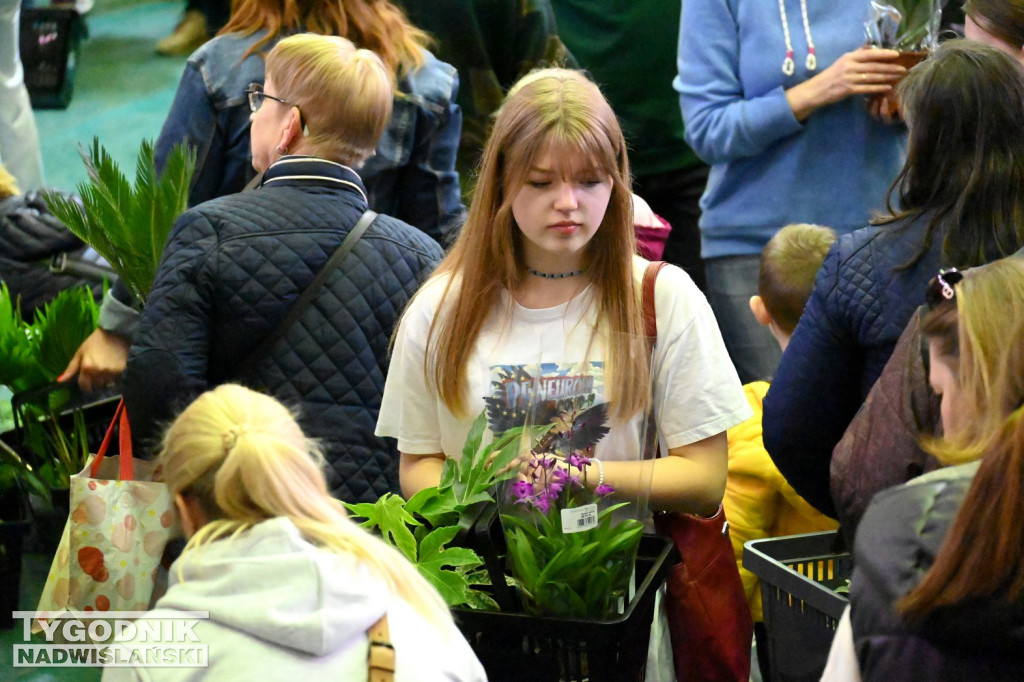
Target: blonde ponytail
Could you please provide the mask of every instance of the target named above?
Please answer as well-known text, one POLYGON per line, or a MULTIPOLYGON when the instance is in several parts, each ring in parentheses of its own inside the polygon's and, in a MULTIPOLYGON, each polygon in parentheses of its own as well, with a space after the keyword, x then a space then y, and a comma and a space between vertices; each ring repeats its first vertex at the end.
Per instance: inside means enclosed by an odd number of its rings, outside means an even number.
POLYGON ((330 495, 322 472, 323 456, 314 442, 305 437, 290 411, 273 398, 238 385, 226 384, 201 395, 176 419, 166 433, 160 457, 163 475, 172 493, 195 499, 207 516, 207 523, 193 535, 185 549, 184 558, 217 540, 230 540, 263 521, 280 517, 288 518, 309 543, 331 553, 354 556, 388 587, 390 592, 406 601, 429 620, 438 624, 450 618, 447 607, 437 592, 399 552, 350 522, 342 504, 330 495))

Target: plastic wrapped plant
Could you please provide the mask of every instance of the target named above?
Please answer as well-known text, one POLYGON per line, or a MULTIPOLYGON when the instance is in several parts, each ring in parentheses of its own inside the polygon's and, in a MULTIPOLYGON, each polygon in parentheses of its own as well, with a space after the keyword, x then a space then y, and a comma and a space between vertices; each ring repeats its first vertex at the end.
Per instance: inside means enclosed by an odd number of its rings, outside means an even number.
POLYGON ((937 42, 942 10, 945 0, 873 0, 870 4, 870 16, 865 25, 867 43, 879 47, 907 52, 917 52, 930 50, 937 42))
POLYGON ((608 431, 604 426, 606 404, 569 414, 564 430, 558 424, 535 442, 521 469, 520 478, 509 487, 510 504, 503 504, 501 516, 514 575, 527 611, 536 615, 586 619, 605 619, 615 616, 623 603, 628 602, 628 587, 644 525, 629 513, 630 502, 614 502, 614 488, 594 480, 597 475, 591 455, 595 444, 608 431))

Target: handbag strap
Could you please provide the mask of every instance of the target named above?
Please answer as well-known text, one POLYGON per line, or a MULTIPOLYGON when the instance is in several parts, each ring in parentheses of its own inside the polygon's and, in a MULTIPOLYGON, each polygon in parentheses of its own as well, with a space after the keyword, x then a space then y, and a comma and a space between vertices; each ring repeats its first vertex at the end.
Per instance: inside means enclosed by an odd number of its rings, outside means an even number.
POLYGON ((661 269, 668 264, 664 261, 652 261, 647 266, 644 273, 642 284, 642 311, 645 333, 648 339, 649 349, 653 353, 653 347, 657 337, 657 324, 655 300, 655 287, 657 277, 661 269))
POLYGON ((322 288, 331 274, 354 247, 364 233, 374 221, 378 214, 371 210, 367 209, 327 261, 316 274, 312 281, 289 308, 284 318, 270 331, 238 367, 237 376, 246 378, 254 369, 256 364, 284 334, 305 311, 322 288))
POLYGON ((119 445, 120 451, 119 464, 121 481, 134 481, 134 464, 130 424, 124 402, 123 397, 119 402, 99 448, 91 464, 90 477, 94 478, 98 477, 100 468, 103 460, 107 454, 115 425, 119 425, 119 445))
POLYGON ((395 652, 390 637, 386 613, 366 631, 369 642, 368 659, 368 682, 390 682, 394 679, 395 663, 395 652))

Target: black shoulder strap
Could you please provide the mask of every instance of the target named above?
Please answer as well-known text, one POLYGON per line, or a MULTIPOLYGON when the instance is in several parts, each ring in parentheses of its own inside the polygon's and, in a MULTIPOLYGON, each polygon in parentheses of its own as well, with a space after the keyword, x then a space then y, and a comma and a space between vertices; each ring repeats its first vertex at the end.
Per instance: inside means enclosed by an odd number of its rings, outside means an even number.
POLYGON ((364 233, 374 221, 378 214, 368 209, 363 214, 339 246, 317 273, 311 282, 290 307, 285 316, 261 341, 239 366, 235 376, 246 379, 253 371, 257 363, 284 334, 305 311, 324 285, 331 274, 354 247, 364 233))

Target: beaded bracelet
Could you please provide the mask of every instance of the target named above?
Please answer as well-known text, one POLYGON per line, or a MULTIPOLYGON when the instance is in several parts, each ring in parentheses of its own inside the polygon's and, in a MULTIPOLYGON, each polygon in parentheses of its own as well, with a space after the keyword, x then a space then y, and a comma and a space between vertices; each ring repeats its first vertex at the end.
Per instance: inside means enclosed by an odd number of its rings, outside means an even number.
POLYGON ((597 486, 598 487, 604 484, 605 477, 604 473, 603 464, 600 460, 593 457, 591 461, 597 464, 599 475, 597 486))

